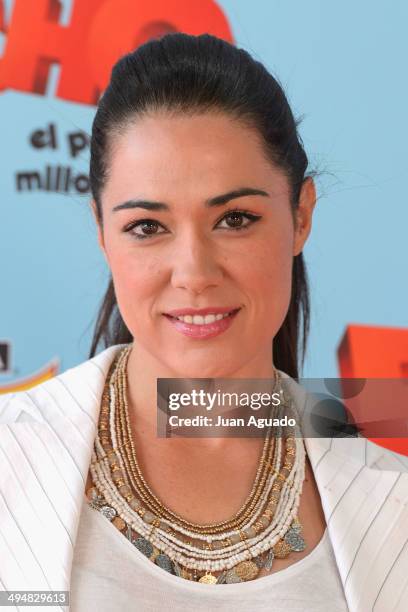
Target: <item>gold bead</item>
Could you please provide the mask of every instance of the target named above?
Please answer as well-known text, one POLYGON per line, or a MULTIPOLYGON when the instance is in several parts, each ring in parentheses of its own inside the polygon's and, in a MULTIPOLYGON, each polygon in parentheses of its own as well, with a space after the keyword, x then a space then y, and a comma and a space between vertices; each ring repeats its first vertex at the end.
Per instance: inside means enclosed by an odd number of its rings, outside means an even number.
POLYGON ((181 572, 181 577, 186 579, 188 580, 192 580, 192 573, 187 571, 186 569, 182 569, 181 572))
POLYGON ((209 572, 207 570, 206 574, 201 577, 198 581, 199 583, 208 584, 214 584, 217 582, 217 578, 209 572))
POLYGON ((288 556, 292 550, 290 546, 286 541, 281 539, 277 542, 273 548, 274 556, 277 558, 284 558, 288 556))
POLYGON ((126 526, 126 524, 125 522, 121 517, 117 516, 111 521, 121 532, 126 526))
POLYGON ((233 570, 239 577, 242 581, 246 581, 254 579, 259 573, 259 569, 255 562, 249 560, 245 560, 234 566, 233 570))

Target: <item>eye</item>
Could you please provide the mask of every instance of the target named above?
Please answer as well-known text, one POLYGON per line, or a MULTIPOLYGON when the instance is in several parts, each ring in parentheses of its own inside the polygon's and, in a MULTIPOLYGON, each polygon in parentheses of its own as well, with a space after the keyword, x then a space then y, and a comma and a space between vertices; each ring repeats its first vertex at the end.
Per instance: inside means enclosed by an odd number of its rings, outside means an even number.
POLYGON ((259 215, 255 215, 244 210, 232 210, 227 213, 221 220, 219 223, 227 219, 232 220, 232 226, 228 226, 227 229, 237 230, 236 231, 249 228, 254 222, 258 221, 262 217, 259 215), (246 218, 248 222, 244 226, 242 223, 243 218, 246 218))
MULTIPOLYGON (((132 234, 138 239, 142 239, 151 237, 158 234, 156 230, 160 223, 155 220, 151 219, 142 219, 135 222, 124 228, 124 231, 132 234), (144 231, 145 229, 148 233, 137 233, 134 229, 139 228, 144 231)), ((160 233, 164 232, 159 232, 160 233)))
MULTIPOLYGON (((221 228, 236 231, 247 229, 255 222, 262 218, 260 215, 255 215, 244 210, 231 210, 216 224, 216 228, 222 222, 229 219, 232 223, 232 225, 227 225, 227 227, 221 228), (243 218, 247 220, 246 224, 242 225, 243 218)), ((167 232, 157 232, 158 227, 163 227, 159 222, 153 219, 141 219, 125 227, 123 231, 128 232, 138 240, 150 238, 167 232), (136 231, 137 228, 141 231, 136 231)))

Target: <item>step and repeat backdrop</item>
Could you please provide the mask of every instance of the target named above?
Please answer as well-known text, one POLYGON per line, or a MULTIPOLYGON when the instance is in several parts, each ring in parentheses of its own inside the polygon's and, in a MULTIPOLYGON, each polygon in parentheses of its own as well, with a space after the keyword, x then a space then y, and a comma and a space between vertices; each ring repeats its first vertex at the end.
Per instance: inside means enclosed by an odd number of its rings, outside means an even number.
POLYGON ((408 280, 406 251, 408 220, 406 188, 408 163, 407 136, 408 78, 406 74, 408 4, 402 0, 387 4, 379 0, 356 2, 248 0, 148 0, 0 0, 0 115, 1 119, 0 228, 1 283, 0 320, 0 393, 25 389, 87 359, 98 307, 107 285, 108 271, 98 245, 89 202, 89 135, 96 104, 108 80, 113 62, 150 38, 177 31, 195 34, 209 32, 245 48, 281 81, 296 117, 303 118, 299 128, 310 162, 310 170, 316 170, 318 198, 312 234, 304 251, 309 271, 312 305, 310 342, 303 377, 408 377, 408 280))

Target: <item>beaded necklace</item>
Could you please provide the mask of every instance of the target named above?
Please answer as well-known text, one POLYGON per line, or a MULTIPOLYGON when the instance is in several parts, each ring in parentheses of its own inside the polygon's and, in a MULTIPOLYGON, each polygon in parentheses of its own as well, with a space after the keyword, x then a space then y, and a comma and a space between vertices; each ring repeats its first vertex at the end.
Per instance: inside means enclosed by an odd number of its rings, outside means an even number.
MULTIPOLYGON (((304 478, 305 452, 302 439, 296 435, 296 428, 282 428, 271 436, 271 425, 267 428, 263 449, 253 487, 244 504, 230 520, 205 525, 191 523, 165 506, 149 487, 138 465, 133 438, 131 432, 127 399, 127 360, 132 347, 128 345, 118 355, 112 364, 105 382, 98 426, 90 469, 94 486, 87 492, 90 505, 101 512, 144 554, 159 567, 177 576, 203 583, 232 583, 255 579, 262 567, 270 571, 274 558, 284 558, 294 551, 303 551, 305 546, 297 513, 304 478), (285 448, 283 465, 281 459, 283 439, 285 448)), ((281 388, 282 403, 293 411, 294 407, 292 399, 287 404, 281 388)), ((275 369, 275 390, 280 384, 280 373, 275 369)))

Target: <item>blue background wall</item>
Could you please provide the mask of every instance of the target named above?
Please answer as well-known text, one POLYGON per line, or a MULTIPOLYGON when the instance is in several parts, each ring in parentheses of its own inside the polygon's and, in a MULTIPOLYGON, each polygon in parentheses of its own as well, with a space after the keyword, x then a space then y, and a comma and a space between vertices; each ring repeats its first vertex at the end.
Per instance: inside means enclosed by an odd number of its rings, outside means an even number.
MULTIPOLYGON (((378 1, 334 1, 222 0, 218 4, 224 9, 236 42, 263 63, 282 83, 296 116, 304 115, 300 130, 313 169, 323 171, 317 181, 319 199, 313 229, 305 252, 310 278, 313 312, 309 350, 304 375, 311 377, 338 376, 336 349, 348 323, 407 327, 408 323, 408 296, 406 243, 408 212, 406 200, 408 77, 406 72, 408 4, 402 0, 387 3, 378 1)), ((88 172, 88 152, 71 160, 67 148, 66 135, 79 129, 89 132, 95 108, 69 102, 53 97, 59 69, 54 67, 46 96, 10 91, 0 92, 1 141, 0 210, 1 301, 0 306, 0 340, 9 340, 12 345, 12 372, 0 375, 0 385, 31 375, 54 357, 60 359, 60 371, 87 359, 97 307, 105 289, 108 276, 106 266, 98 247, 87 195, 15 191, 15 171, 60 163, 88 172), (35 150, 29 144, 30 133, 52 122, 58 127, 59 148, 35 150)), ((64 22, 69 23, 71 2, 64 2, 64 22)), ((7 17, 14 6, 11 0, 5 3, 7 17)))

